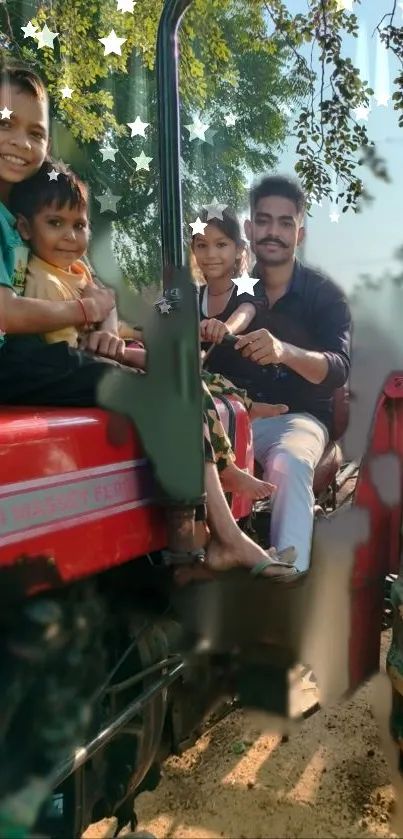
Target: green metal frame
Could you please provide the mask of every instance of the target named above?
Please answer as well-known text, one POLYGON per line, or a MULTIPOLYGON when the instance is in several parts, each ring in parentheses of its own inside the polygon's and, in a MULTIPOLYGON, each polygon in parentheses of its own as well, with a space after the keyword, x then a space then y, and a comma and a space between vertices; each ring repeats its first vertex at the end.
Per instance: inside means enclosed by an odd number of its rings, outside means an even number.
POLYGON ((160 189, 161 228, 164 299, 158 302, 150 313, 144 331, 148 355, 147 376, 126 376, 124 381, 106 381, 104 406, 123 412, 132 419, 140 436, 146 453, 154 468, 163 506, 189 509, 199 506, 204 500, 203 404, 202 400, 198 293, 189 271, 184 265, 180 164, 180 126, 178 68, 178 31, 181 19, 192 0, 166 0, 158 29, 156 66, 157 70, 157 93, 159 129, 160 189))

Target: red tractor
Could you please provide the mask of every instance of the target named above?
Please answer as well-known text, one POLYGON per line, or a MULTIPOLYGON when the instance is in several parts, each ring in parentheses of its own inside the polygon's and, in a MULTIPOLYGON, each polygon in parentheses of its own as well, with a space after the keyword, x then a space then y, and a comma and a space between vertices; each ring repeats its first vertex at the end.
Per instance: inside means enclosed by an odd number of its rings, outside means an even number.
MULTIPOLYGON (((170 753, 178 753, 195 740, 207 715, 228 697, 286 715, 288 669, 299 660, 298 622, 292 619, 306 601, 307 574, 287 583, 252 579, 244 572, 225 575, 220 583, 202 583, 176 590, 172 570, 180 541, 175 527, 180 509, 197 507, 202 499, 199 492, 202 463, 201 404, 196 401, 192 415, 200 436, 199 472, 183 501, 156 493, 155 475, 162 484, 164 475, 140 417, 138 434, 129 421, 100 410, 2 409, 0 419, 0 564, 2 696, 0 814, 6 821, 4 804, 29 791, 32 813, 44 794, 31 780, 46 778, 47 800, 40 810, 35 829, 54 837, 79 837, 90 823, 115 813, 121 826, 134 819, 133 798, 143 788, 153 789, 158 782, 160 761, 170 753), (219 616, 213 631, 210 619, 213 602, 219 616), (239 630, 239 608, 244 618, 239 630)), ((356 548, 349 581, 348 690, 354 690, 378 668, 386 577, 398 571, 401 508, 385 508, 370 480, 367 459, 360 466, 353 496, 344 490, 358 472, 354 464, 344 467, 338 442, 346 428, 346 393, 336 394, 334 435, 316 471, 315 490, 321 509, 337 517, 341 500, 370 512, 369 540, 356 548)), ((180 201, 176 37, 180 19, 191 0, 166 0, 159 31, 157 58, 162 196, 162 232, 166 294, 173 294, 173 280, 183 264, 180 201)), ((401 377, 394 374, 386 384, 376 412, 368 457, 392 450, 400 454, 401 377)), ((248 416, 239 402, 227 398, 215 400, 241 468, 253 470, 253 444, 248 416)), ((238 523, 258 531, 265 511, 255 512, 242 496, 229 499, 238 523)), ((199 363, 197 305, 190 313, 190 356, 197 372, 199 363)), ((166 351, 174 353, 174 328, 161 319, 166 351)), ((176 462, 167 431, 165 443, 172 470, 176 462)))

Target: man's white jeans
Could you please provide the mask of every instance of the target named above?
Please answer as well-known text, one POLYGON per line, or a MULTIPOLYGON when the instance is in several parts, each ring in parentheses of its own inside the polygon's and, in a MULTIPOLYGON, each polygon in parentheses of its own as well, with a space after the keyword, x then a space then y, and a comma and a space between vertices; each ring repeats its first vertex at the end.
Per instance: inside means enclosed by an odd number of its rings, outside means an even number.
POLYGON ((252 424, 254 444, 255 458, 264 470, 264 478, 276 486, 271 515, 271 545, 280 550, 293 546, 297 552, 296 566, 299 571, 306 571, 309 567, 310 561, 314 506, 313 482, 315 469, 321 457, 329 438, 327 430, 324 425, 311 415, 305 414, 288 414, 271 418, 256 419, 252 424))

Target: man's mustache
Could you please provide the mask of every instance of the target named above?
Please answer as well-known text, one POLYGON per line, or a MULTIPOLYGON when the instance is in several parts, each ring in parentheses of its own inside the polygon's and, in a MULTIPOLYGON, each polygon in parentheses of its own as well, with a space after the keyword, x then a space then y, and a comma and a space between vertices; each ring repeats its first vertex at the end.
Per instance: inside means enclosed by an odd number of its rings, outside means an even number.
POLYGON ((287 247, 283 241, 282 243, 282 240, 276 238, 268 237, 256 242, 257 245, 271 244, 275 244, 280 246, 281 247, 285 248, 287 247))

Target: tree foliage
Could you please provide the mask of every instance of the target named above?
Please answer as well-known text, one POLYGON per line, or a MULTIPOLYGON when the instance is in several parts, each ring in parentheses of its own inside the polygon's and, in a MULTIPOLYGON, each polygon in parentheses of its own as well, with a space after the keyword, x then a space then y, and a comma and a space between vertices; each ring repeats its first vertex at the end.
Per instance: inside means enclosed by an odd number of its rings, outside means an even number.
MULTIPOLYGON (((331 195, 333 171, 341 185, 339 198, 344 210, 358 208, 365 195, 359 163, 365 162, 374 174, 387 180, 387 170, 368 137, 366 126, 354 119, 354 108, 369 104, 372 92, 349 59, 342 56, 344 35, 358 36, 357 16, 341 8, 340 0, 310 0, 306 14, 293 14, 282 0, 195 0, 183 20, 180 40, 184 217, 187 223, 195 218, 194 211, 215 196, 239 208, 245 197, 245 174, 266 171, 275 165, 288 133, 297 136, 297 172, 311 197, 331 195), (206 134, 207 142, 191 141, 185 127, 197 115, 212 128, 206 134), (311 62, 305 56, 307 45, 320 64, 319 84, 311 62), (231 111, 237 119, 234 126, 226 126, 224 116, 231 111)), ((159 273, 157 125, 155 77, 154 73, 156 36, 163 0, 138 0, 132 14, 118 12, 116 0, 39 0, 30 4, 25 0, 13 0, 2 5, 3 22, 7 51, 37 66, 47 82, 51 100, 56 152, 79 171, 89 182, 95 196, 108 188, 121 197, 114 232, 120 262, 127 276, 143 283, 159 273), (59 34, 54 49, 38 49, 34 38, 24 38, 21 27, 31 20, 40 30, 45 23, 59 34), (106 55, 98 39, 107 36, 112 29, 125 40, 121 55, 106 55), (149 124, 145 138, 131 138, 127 125, 138 115, 149 124), (149 171, 137 171, 133 158, 142 151, 153 160, 149 171), (102 162, 100 148, 108 144, 118 149, 115 161, 102 162), (74 90, 72 98, 62 98, 60 91, 65 84, 74 90)), ((381 37, 402 63, 403 35, 392 13, 382 22, 381 37)), ((395 107, 403 112, 403 75, 396 78, 395 107)))

